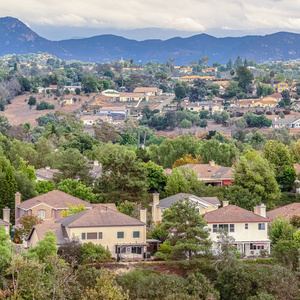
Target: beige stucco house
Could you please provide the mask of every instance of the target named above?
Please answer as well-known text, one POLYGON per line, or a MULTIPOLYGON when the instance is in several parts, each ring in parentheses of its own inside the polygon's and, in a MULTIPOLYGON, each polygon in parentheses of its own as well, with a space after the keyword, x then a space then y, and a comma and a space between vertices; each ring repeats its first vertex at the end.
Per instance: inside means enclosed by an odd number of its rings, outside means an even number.
POLYGON ((68 208, 68 204, 77 205, 84 205, 86 209, 92 208, 92 204, 78 198, 70 195, 58 190, 54 190, 42 195, 40 195, 31 199, 21 202, 21 194, 16 192, 15 199, 15 225, 18 225, 21 217, 26 214, 29 214, 37 216, 45 221, 54 221, 62 218, 62 211, 68 208))
POLYGON ((5 229, 5 231, 8 235, 10 232, 10 224, 11 226, 10 219, 10 209, 7 207, 6 206, 3 210, 3 219, 0 219, 0 227, 4 227, 5 229))
POLYGON ((210 230, 210 239, 213 241, 212 248, 214 254, 219 254, 221 245, 217 237, 220 229, 228 231, 230 236, 232 236, 235 240, 234 244, 240 252, 247 257, 260 255, 261 251, 265 250, 270 254, 270 241, 268 237, 268 224, 270 221, 266 217, 266 207, 264 204, 254 207, 254 212, 249 211, 234 205, 228 205, 228 201, 223 201, 223 207, 205 214, 205 219, 208 225, 207 225, 210 230))
POLYGON ((151 96, 157 96, 162 95, 162 90, 156 87, 136 87, 133 92, 134 93, 143 93, 144 95, 151 96))
POLYGON ((144 100, 148 101, 149 99, 148 95, 143 93, 139 93, 135 92, 137 93, 120 93, 118 100, 122 102, 140 101, 144 100))
POLYGON ((220 205, 219 199, 216 197, 198 197, 194 195, 185 193, 180 193, 163 199, 159 200, 159 193, 153 193, 152 214, 152 222, 162 222, 162 214, 164 210, 170 208, 172 204, 177 202, 181 200, 185 200, 187 199, 194 203, 197 211, 201 214, 217 209, 220 205))
POLYGON ((286 205, 267 212, 266 215, 270 222, 274 221, 277 217, 283 217, 289 219, 293 217, 294 216, 300 216, 300 203, 292 203, 287 205, 286 205))
POLYGON ((100 245, 109 249, 113 257, 128 258, 142 258, 146 250, 146 210, 141 210, 141 221, 117 211, 115 204, 94 204, 92 208, 61 219, 51 223, 44 223, 34 226, 29 236, 27 245, 30 247, 35 246, 37 242, 43 238, 46 232, 50 230, 54 232, 57 238, 57 244, 59 245, 73 238, 77 238, 80 242, 85 243, 91 242, 96 245, 100 245))

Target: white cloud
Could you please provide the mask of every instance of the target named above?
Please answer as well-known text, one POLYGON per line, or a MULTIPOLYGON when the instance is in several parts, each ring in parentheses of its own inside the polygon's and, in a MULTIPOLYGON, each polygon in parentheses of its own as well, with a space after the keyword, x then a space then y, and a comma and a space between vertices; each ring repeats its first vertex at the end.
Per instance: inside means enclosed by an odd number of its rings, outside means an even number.
POLYGON ((260 28, 278 28, 290 30, 300 30, 300 18, 298 17, 300 8, 300 0, 294 0, 200 0, 121 0, 74 0, 70 1, 54 0, 29 0, 25 1, 15 0, 1 1, 0 8, 2 16, 12 15, 29 24, 33 24, 80 27, 129 29, 154 27, 199 32, 213 28, 237 30, 252 30, 260 28))

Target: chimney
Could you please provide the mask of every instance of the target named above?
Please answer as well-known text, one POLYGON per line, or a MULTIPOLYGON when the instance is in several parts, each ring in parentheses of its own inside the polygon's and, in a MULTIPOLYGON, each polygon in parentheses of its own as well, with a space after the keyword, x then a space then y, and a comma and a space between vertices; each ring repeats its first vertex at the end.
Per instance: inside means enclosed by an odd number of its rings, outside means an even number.
POLYGON ((19 218, 19 209, 18 211, 17 207, 21 202, 21 195, 18 191, 15 195, 15 225, 19 224, 18 223, 17 221, 19 218))
POLYGON ((161 218, 159 216, 159 210, 161 209, 157 208, 157 206, 159 203, 159 193, 155 192, 154 194, 153 192, 153 196, 152 213, 152 218, 153 222, 160 222, 161 220, 161 218))
POLYGON ((3 220, 6 222, 10 223, 10 209, 7 207, 6 206, 3 210, 3 220))
POLYGON ((259 208, 260 208, 260 214, 262 217, 266 217, 266 205, 265 204, 261 204, 259 208))
POLYGON ((255 207, 254 205, 254 213, 258 215, 260 215, 260 206, 256 205, 255 207))
POLYGON ((140 209, 140 221, 144 222, 145 224, 147 221, 147 209, 143 208, 145 209, 140 209))
POLYGON ((224 199, 223 202, 223 207, 228 206, 229 205, 229 201, 226 199, 224 199))
POLYGON ((94 160, 94 166, 98 166, 99 164, 98 160, 94 160))
POLYGON ((46 170, 50 170, 51 169, 50 166, 46 166, 46 170))
POLYGON ((210 161, 209 162, 210 166, 214 167, 215 166, 215 162, 216 161, 212 160, 210 161))

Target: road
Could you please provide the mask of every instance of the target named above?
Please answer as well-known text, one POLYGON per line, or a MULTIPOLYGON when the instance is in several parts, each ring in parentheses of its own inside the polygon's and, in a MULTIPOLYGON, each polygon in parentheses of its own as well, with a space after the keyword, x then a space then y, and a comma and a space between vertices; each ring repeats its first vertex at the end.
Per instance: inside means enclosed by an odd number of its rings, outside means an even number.
POLYGON ((159 109, 161 111, 163 107, 170 104, 171 102, 175 97, 173 96, 170 97, 166 99, 162 101, 164 102, 162 102, 153 106, 151 109, 159 109))

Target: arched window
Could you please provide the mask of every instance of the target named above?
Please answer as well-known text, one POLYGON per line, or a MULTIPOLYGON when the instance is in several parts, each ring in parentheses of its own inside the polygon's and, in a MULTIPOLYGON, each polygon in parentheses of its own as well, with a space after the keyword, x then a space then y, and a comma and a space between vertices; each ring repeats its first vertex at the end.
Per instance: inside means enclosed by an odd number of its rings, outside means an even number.
POLYGON ((46 211, 44 210, 39 210, 38 213, 38 218, 44 219, 46 216, 46 211))

